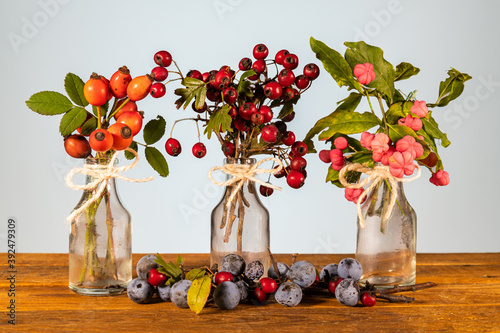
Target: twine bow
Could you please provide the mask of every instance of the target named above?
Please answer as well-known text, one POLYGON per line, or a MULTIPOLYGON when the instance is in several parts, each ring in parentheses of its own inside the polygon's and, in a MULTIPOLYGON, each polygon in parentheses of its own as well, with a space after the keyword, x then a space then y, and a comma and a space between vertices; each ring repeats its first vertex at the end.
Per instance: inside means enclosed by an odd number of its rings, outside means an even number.
POLYGON ((114 164, 119 152, 115 152, 107 165, 86 165, 82 168, 73 168, 66 177, 66 182, 69 187, 75 190, 81 190, 96 191, 91 198, 85 201, 81 206, 76 209, 68 216, 67 221, 71 223, 74 219, 102 196, 107 186, 109 179, 116 178, 131 182, 145 182, 153 180, 153 177, 151 177, 140 179, 135 179, 122 176, 120 173, 131 169, 135 167, 139 159, 138 155, 135 150, 126 147, 126 151, 131 152, 135 157, 134 163, 120 167, 115 167, 114 164), (95 180, 85 185, 80 185, 73 183, 73 177, 77 174, 81 174, 91 176, 95 180))
POLYGON ((227 203, 227 208, 229 209, 238 192, 246 181, 250 180, 275 190, 281 191, 280 187, 267 183, 255 178, 255 175, 264 173, 273 174, 280 172, 283 167, 283 163, 277 158, 270 157, 262 160, 252 165, 232 164, 226 164, 223 166, 218 166, 214 167, 210 170, 208 175, 210 180, 215 184, 219 186, 230 186, 237 184, 232 190, 231 194, 227 203), (213 178, 212 173, 217 170, 219 170, 233 177, 223 182, 218 182, 213 178), (263 163, 268 161, 275 161, 281 168, 265 169, 257 168, 263 163))
POLYGON ((343 186, 353 189, 359 189, 370 183, 371 183, 362 193, 359 197, 357 203, 357 209, 360 226, 363 230, 365 227, 365 221, 361 209, 361 203, 366 196, 371 191, 381 182, 387 180, 390 185, 390 197, 388 209, 385 212, 384 216, 382 216, 382 221, 387 221, 390 217, 395 204, 396 204, 396 182, 410 182, 419 178, 421 174, 421 171, 418 165, 414 165, 417 169, 417 173, 415 176, 408 178, 401 178, 395 177, 391 174, 388 166, 381 165, 377 165, 373 168, 368 168, 358 163, 351 164, 347 164, 339 171, 339 180, 343 186), (367 174, 368 177, 354 184, 348 183, 345 177, 345 173, 349 171, 355 171, 367 174))

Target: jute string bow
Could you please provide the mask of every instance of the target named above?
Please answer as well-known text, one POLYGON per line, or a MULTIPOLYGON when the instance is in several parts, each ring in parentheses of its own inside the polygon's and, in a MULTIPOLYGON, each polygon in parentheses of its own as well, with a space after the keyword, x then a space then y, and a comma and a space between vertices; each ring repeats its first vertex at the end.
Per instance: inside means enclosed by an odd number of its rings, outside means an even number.
POLYGON ((382 221, 387 221, 390 217, 397 199, 396 188, 396 182, 410 182, 415 180, 420 177, 421 171, 418 165, 414 165, 417 169, 417 173, 415 176, 408 178, 401 178, 395 177, 391 174, 388 166, 381 165, 377 165, 373 168, 368 168, 358 163, 354 163, 352 164, 347 164, 339 171, 339 180, 344 187, 355 189, 359 189, 370 183, 371 183, 362 193, 359 197, 357 203, 357 209, 360 226, 363 230, 365 227, 365 221, 361 209, 361 203, 366 196, 381 182, 388 181, 390 185, 390 196, 388 209, 385 212, 384 216, 382 216, 382 221), (354 184, 348 183, 345 177, 345 173, 349 171, 355 171, 367 174, 368 177, 354 184))
POLYGON ((139 159, 137 154, 133 149, 127 148, 125 149, 135 155, 134 163, 120 167, 115 167, 114 164, 119 152, 115 152, 107 165, 101 165, 97 164, 93 165, 86 164, 83 168, 73 168, 66 177, 66 182, 69 187, 75 190, 80 190, 95 191, 91 198, 85 201, 81 206, 76 209, 68 216, 67 221, 71 223, 74 219, 102 196, 107 186, 109 179, 114 178, 118 178, 126 181, 139 183, 153 180, 153 177, 151 177, 140 179, 135 179, 122 176, 120 173, 131 169, 135 167, 139 159), (73 177, 77 174, 81 174, 90 176, 95 180, 85 185, 73 184, 73 177))
POLYGON ((223 166, 218 166, 214 167, 210 170, 208 175, 210 180, 215 184, 219 186, 231 186, 237 184, 233 188, 226 207, 229 209, 237 194, 246 181, 253 181, 260 184, 275 190, 281 191, 280 187, 270 184, 255 178, 255 174, 261 174, 265 173, 270 174, 275 174, 281 171, 283 164, 279 159, 271 157, 270 158, 266 158, 252 165, 244 164, 226 164, 223 166), (218 182, 213 178, 212 173, 217 170, 219 170, 233 177, 223 182, 218 182), (281 168, 265 169, 260 169, 259 166, 263 163, 269 161, 275 161, 281 168))

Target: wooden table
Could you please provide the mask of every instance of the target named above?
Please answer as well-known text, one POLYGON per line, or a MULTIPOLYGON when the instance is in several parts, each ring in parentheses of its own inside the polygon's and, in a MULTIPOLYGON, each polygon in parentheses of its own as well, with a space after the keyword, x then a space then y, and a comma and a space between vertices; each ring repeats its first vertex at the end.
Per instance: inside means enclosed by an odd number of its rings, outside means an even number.
MULTIPOLYGON (((7 307, 11 298, 7 296, 10 285, 6 254, 2 254, 0 289, 0 331, 45 332, 82 331, 88 332, 175 331, 211 332, 218 331, 249 331, 271 332, 294 331, 306 332, 317 331, 385 331, 500 331, 500 253, 483 254, 419 254, 417 258, 417 283, 432 281, 438 283, 437 287, 403 294, 417 298, 411 304, 393 303, 379 300, 375 307, 370 308, 359 306, 353 308, 340 305, 332 296, 305 296, 299 306, 292 308, 283 307, 273 301, 264 306, 241 304, 234 310, 223 311, 210 304, 199 316, 186 309, 179 309, 169 302, 140 305, 134 303, 125 295, 110 297, 98 297, 78 296, 67 288, 68 258, 67 254, 16 254, 15 290, 16 326, 8 325, 7 307)), ((316 255, 299 255, 298 260, 308 260, 319 268, 331 262, 338 262, 347 255, 320 254, 316 255)), ((184 254, 186 266, 199 267, 208 263, 208 254, 184 254)), ((291 262, 291 255, 274 255, 278 261, 291 262)), ((163 255, 164 259, 174 261, 177 255, 163 255)), ((134 257, 134 265, 141 256, 137 253, 134 257)))

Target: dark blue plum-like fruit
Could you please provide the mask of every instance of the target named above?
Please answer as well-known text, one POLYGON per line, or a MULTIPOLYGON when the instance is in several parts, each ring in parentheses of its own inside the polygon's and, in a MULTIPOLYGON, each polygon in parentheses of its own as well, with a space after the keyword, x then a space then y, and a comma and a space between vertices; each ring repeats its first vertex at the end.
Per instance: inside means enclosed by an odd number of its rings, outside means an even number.
POLYGON ((139 278, 143 279, 147 279, 148 277, 148 273, 151 269, 155 268, 155 269, 159 267, 159 265, 153 261, 157 259, 155 255, 146 255, 139 260, 136 267, 137 274, 139 278))
POLYGON ((290 307, 294 307, 300 303, 302 299, 302 291, 300 286, 295 283, 291 282, 283 282, 278 288, 274 296, 276 301, 280 304, 290 307))
POLYGON ((130 299, 134 302, 140 304, 148 303, 152 298, 154 294, 155 290, 154 286, 148 283, 147 279, 135 278, 128 284, 127 289, 127 294, 130 299))
POLYGON ((249 295, 249 287, 245 281, 241 280, 234 283, 239 287, 239 289, 241 298, 239 299, 242 300, 247 299, 249 295))
POLYGON ((264 266, 260 261, 256 260, 247 264, 245 270, 244 269, 244 274, 248 279, 252 281, 257 280, 264 274, 264 266))
POLYGON ((315 282, 316 276, 316 271, 314 266, 310 263, 306 261, 299 261, 294 263, 290 269, 290 280, 295 283, 299 285, 300 287, 305 288, 309 287, 315 282))
POLYGON ((341 278, 345 279, 348 278, 353 279, 358 282, 362 275, 363 271, 361 264, 356 259, 352 258, 345 258, 340 261, 340 262, 338 266, 338 274, 341 278))
POLYGON ((341 281, 336 287, 335 292, 335 296, 338 301, 342 304, 348 306, 354 306, 358 304, 360 297, 360 289, 358 284, 355 280, 350 278, 346 278, 341 281))
POLYGON ((161 300, 162 299, 164 301, 170 301, 171 290, 171 286, 169 285, 163 285, 157 287, 157 293, 161 300))
MULTIPOLYGON (((277 266, 281 277, 285 277, 288 278, 289 276, 290 271, 290 267, 284 263, 280 262, 277 262, 277 266)), ((273 265, 272 264, 268 270, 268 276, 274 279, 278 279, 278 277, 276 273, 273 265)))
POLYGON ((228 254, 222 259, 220 267, 220 271, 230 272, 233 276, 237 276, 242 274, 244 272, 245 268, 245 263, 244 259, 240 256, 236 254, 228 254))
POLYGON ((177 282, 172 286, 170 294, 170 298, 173 304, 180 308, 188 308, 187 295, 190 287, 192 283, 192 281, 188 280, 181 280, 177 282))
POLYGON ((235 283, 228 281, 224 281, 215 288, 214 295, 214 301, 217 306, 221 309, 226 310, 230 310, 235 308, 239 303, 241 299, 240 289, 238 287, 235 283))
POLYGON ((338 265, 334 263, 333 263, 326 265, 321 271, 319 276, 320 280, 323 280, 328 283, 332 277, 337 276, 338 276, 338 265))

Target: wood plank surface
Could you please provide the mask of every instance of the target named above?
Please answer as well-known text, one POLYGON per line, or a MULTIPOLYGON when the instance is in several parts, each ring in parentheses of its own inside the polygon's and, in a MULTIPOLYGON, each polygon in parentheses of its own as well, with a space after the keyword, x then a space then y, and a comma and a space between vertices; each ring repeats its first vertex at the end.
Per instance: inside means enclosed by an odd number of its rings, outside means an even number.
MULTIPOLYGON (((138 331, 229 332, 234 331, 283 332, 350 331, 383 332, 393 331, 402 332, 455 331, 484 332, 500 331, 500 253, 450 254, 418 254, 417 259, 417 283, 432 281, 438 283, 437 287, 403 294, 417 299, 411 304, 391 303, 381 300, 372 308, 342 306, 332 297, 325 293, 304 296, 302 303, 295 308, 286 308, 273 301, 262 307, 243 303, 233 310, 223 311, 211 304, 198 316, 187 309, 179 309, 171 303, 160 302, 141 306, 130 301, 126 295, 107 297, 78 296, 67 288, 68 268, 68 254, 16 254, 16 326, 8 324, 9 289, 7 255, 2 253, 0 265, 1 278, 0 283, 0 332, 14 331, 19 332, 131 332, 138 331)), ((299 255, 298 260, 308 260, 318 268, 351 255, 332 254, 299 255)), ((186 267, 197 267, 209 264, 208 254, 184 254, 186 267)), ((291 254, 275 255, 277 260, 291 263, 291 254)), ((166 261, 175 260, 176 254, 162 255, 166 261)), ((143 255, 134 254, 134 268, 137 261, 143 255)))

